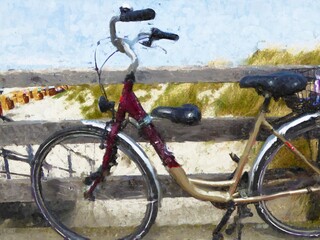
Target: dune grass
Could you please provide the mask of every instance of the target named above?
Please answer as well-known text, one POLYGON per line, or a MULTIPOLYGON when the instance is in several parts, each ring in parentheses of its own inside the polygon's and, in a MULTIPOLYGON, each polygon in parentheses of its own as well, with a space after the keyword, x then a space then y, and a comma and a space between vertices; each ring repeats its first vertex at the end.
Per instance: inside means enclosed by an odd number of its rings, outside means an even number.
MULTIPOLYGON (((220 98, 214 101, 215 113, 220 116, 226 115, 241 116, 252 116, 256 115, 263 100, 253 89, 242 89, 236 84, 232 84, 221 94, 220 98)), ((258 50, 245 60, 245 65, 259 66, 268 65, 320 65, 320 48, 310 51, 302 51, 295 53, 285 50, 273 48, 269 49, 258 50)), ((283 116, 291 111, 281 99, 277 102, 272 101, 270 108, 271 112, 270 113, 271 116, 283 116)))
MULTIPOLYGON (((223 86, 223 83, 169 83, 165 90, 153 104, 152 108, 159 106, 180 106, 187 103, 196 104, 204 112, 212 102, 214 107, 216 116, 223 116, 227 115, 238 116, 252 116, 256 115, 263 100, 253 89, 241 89, 237 83, 227 83, 228 86, 218 99, 212 100, 210 94, 223 86), (208 91, 210 93, 202 96, 201 93, 208 91)), ((320 48, 310 51, 302 51, 295 53, 281 49, 271 48, 256 51, 244 61, 245 65, 261 66, 264 65, 320 65, 320 48)), ((83 84, 83 85, 72 87, 67 93, 63 93, 56 96, 59 97, 67 94, 67 101, 78 101, 81 105, 81 111, 85 119, 109 117, 108 115, 100 113, 97 106, 97 101, 101 93, 99 86, 95 85, 83 84)), ((135 91, 142 90, 146 92, 145 96, 140 97, 140 102, 146 102, 151 99, 151 89, 160 89, 160 84, 135 84, 135 91)), ((284 115, 290 112, 282 100, 276 102, 272 101, 270 116, 279 116, 284 115)), ((122 84, 113 84, 106 87, 107 94, 110 100, 118 102, 121 92, 122 84)), ((211 66, 216 67, 217 63, 214 64, 211 66)), ((228 65, 219 63, 221 65, 228 65)))
MULTIPOLYGON (((197 83, 193 84, 187 83, 171 83, 167 85, 164 93, 154 102, 153 107, 160 106, 180 106, 187 103, 195 104, 203 110, 206 106, 209 100, 208 95, 199 99, 199 94, 205 91, 213 92, 223 85, 219 83, 197 83)), ((101 95, 101 91, 99 85, 82 84, 84 85, 73 86, 66 92, 60 94, 54 97, 58 98, 66 95, 66 101, 75 101, 81 104, 80 110, 85 119, 95 119, 111 117, 110 114, 101 113, 98 108, 98 99, 101 95)), ((151 98, 151 89, 161 89, 160 84, 135 84, 134 91, 142 90, 146 92, 146 94, 138 99, 143 103, 149 101, 151 98)), ((113 101, 117 104, 121 94, 122 84, 113 84, 108 86, 105 88, 109 100, 113 101)))
MULTIPOLYGON (((215 110, 215 115, 222 116, 230 115, 235 116, 243 116, 248 117, 257 115, 261 106, 263 102, 263 98, 256 93, 254 89, 241 89, 238 83, 231 83, 223 93, 221 93, 220 97, 213 102, 215 110)), ((276 102, 273 99, 270 106, 270 111, 269 116, 284 116, 292 111, 285 105, 284 101, 280 99, 280 100, 276 102)))
POLYGON ((208 105, 210 98, 208 95, 200 97, 201 93, 208 91, 209 95, 219 88, 224 84, 220 83, 172 83, 168 85, 163 94, 161 94, 157 100, 153 104, 153 108, 159 106, 180 106, 184 104, 194 104, 198 106, 203 112, 208 105))
POLYGON ((295 53, 286 50, 274 48, 259 50, 253 53, 250 57, 245 60, 246 65, 320 65, 320 47, 310 51, 302 51, 295 53))
MULTIPOLYGON (((55 96, 57 98, 61 97, 66 95, 66 101, 72 102, 73 101, 80 103, 80 107, 81 113, 85 119, 89 119, 110 118, 112 113, 101 113, 98 107, 98 98, 102 95, 100 87, 98 84, 83 84, 76 86, 71 86, 69 90, 55 96)), ((121 93, 123 85, 121 84, 112 84, 105 87, 106 92, 109 100, 118 103, 121 93)), ((162 88, 157 84, 136 84, 134 88, 137 90, 141 90, 146 91, 147 94, 143 97, 140 98, 141 102, 146 102, 151 98, 150 89, 157 89, 162 88)))
MULTIPOLYGON (((106 117, 110 117, 110 113, 101 113, 98 107, 98 100, 101 95, 100 85, 94 84, 95 85, 87 84, 81 84, 83 85, 74 86, 70 87, 67 93, 66 100, 71 102, 74 101, 80 103, 80 109, 81 113, 85 119, 97 119, 106 117)), ((119 99, 120 95, 121 87, 120 85, 110 85, 105 89, 107 93, 109 99, 119 99)))

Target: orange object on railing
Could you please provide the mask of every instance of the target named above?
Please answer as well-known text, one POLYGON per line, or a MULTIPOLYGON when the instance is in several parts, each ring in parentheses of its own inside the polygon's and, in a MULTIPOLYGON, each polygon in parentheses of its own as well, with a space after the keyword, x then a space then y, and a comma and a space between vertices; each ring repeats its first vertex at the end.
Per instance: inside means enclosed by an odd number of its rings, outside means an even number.
POLYGON ((23 102, 25 103, 29 103, 29 97, 24 93, 22 96, 23 102))
POLYGON ((54 87, 50 87, 52 88, 49 88, 48 93, 49 91, 49 96, 53 96, 57 94, 55 93, 57 93, 55 88, 54 87))
POLYGON ((14 106, 14 101, 12 100, 8 97, 7 96, 5 100, 8 110, 9 108, 9 110, 14 108, 15 104, 14 106))
POLYGON ((34 98, 32 90, 29 90, 29 98, 32 98, 30 99, 34 98))
POLYGON ((42 94, 41 88, 39 88, 37 94, 37 99, 35 100, 42 100, 44 97, 43 92, 42 94))

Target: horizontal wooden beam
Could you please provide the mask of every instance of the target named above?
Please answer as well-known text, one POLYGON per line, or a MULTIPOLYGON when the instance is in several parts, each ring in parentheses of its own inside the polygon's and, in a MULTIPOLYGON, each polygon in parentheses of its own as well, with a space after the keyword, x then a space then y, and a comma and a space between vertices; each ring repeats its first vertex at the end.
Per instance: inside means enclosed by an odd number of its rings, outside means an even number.
MULTIPOLYGON (((269 73, 284 69, 296 68, 299 66, 275 66, 251 67, 219 68, 198 67, 180 68, 171 68, 143 69, 139 70, 136 75, 137 82, 149 84, 152 83, 185 82, 236 82, 246 75, 261 74, 269 73)), ((66 70, 56 69, 58 70, 34 71, 12 71, 0 72, 0 87, 10 88, 11 87, 27 87, 40 86, 63 85, 73 85, 97 83, 97 75, 95 71, 91 70, 66 70)), ((121 83, 123 80, 125 75, 125 71, 118 71, 112 70, 102 75, 104 83, 121 83)))
MULTIPOLYGON (((8 180, 4 179, 0 179, 0 203, 11 202, 32 202, 33 198, 31 192, 31 181, 28 179, 12 179, 8 180)), ((129 194, 134 188, 133 182, 137 186, 141 183, 141 179, 136 176, 124 176, 120 177, 112 177, 111 182, 112 180, 110 192, 113 192, 117 194, 119 198, 131 198, 135 196, 129 195, 129 194)), ((169 175, 160 175, 158 176, 162 189, 163 197, 168 197, 172 198, 179 197, 190 197, 187 193, 183 191, 169 175)), ((67 178, 68 179, 56 179, 52 180, 56 185, 59 181, 63 187, 55 189, 53 193, 55 198, 57 195, 62 196, 66 196, 64 200, 68 201, 73 200, 74 196, 72 192, 67 189, 75 189, 77 186, 83 185, 81 181, 79 180, 67 178), (73 186, 70 188, 67 186, 73 186)), ((190 176, 194 178, 215 180, 224 179, 231 174, 228 173, 218 173, 214 174, 195 174, 190 176)), ((48 180, 47 184, 51 187, 53 186, 48 180)), ((83 186, 81 186, 80 189, 83 189, 83 186)), ((139 194, 136 191, 135 194, 139 194)), ((97 192, 97 198, 99 195, 97 192)), ((44 189, 46 189, 44 184, 44 189)))
MULTIPOLYGON (((117 199, 131 199, 140 198, 144 184, 142 176, 124 175, 126 176, 107 176, 106 188, 101 188, 103 192, 99 193, 99 188, 96 189, 95 193, 96 199, 106 199, 110 197, 117 199)), ((83 179, 79 178, 55 178, 51 179, 47 179, 43 183, 42 187, 46 193, 47 200, 56 199, 59 195, 59 199, 63 201, 74 201, 79 198, 79 189, 84 189, 83 179)), ((1 189, 0 194, 0 203, 9 202, 32 202, 33 198, 31 194, 31 185, 30 181, 27 177, 26 179, 9 179, 11 180, 0 179, 0 185, 1 189)), ((160 183, 163 197, 167 198, 186 197, 190 197, 190 195, 180 188, 180 187, 170 175, 159 175, 158 179, 160 183)), ((295 180, 300 179, 306 179, 305 173, 297 171, 296 169, 282 169, 277 169, 268 171, 265 178, 270 180, 279 179, 286 179, 288 186, 292 185, 289 179, 293 176, 295 176, 295 180)), ((192 179, 198 179, 212 181, 221 181, 228 180, 232 174, 231 172, 229 173, 192 174, 187 176, 192 179)), ((285 183, 281 182, 280 190, 281 192, 285 183)), ((223 190, 215 188, 214 190, 223 190)))
MULTIPOLYGON (((214 141, 218 142, 227 141, 233 141, 247 139, 254 124, 254 118, 215 118, 213 119, 203 119, 199 125, 190 126, 173 123, 167 120, 154 120, 153 122, 164 139, 169 142, 176 142, 193 141, 197 142, 202 141, 214 141)), ((80 121, 67 121, 57 122, 35 121, 18 121, 0 124, 0 146, 12 145, 39 144, 43 142, 50 135, 59 130, 61 130, 67 127, 82 125, 80 121)), ((125 132, 138 141, 145 141, 139 134, 137 130, 130 125, 125 130, 125 132)), ((265 136, 261 135, 261 139, 265 139, 265 136)))

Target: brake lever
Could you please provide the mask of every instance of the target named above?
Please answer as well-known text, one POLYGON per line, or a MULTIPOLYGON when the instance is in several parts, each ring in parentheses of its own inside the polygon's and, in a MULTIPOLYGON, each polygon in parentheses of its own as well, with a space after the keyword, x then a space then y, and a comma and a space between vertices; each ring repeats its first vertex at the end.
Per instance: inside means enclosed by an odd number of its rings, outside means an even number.
POLYGON ((151 34, 149 34, 149 36, 148 40, 141 43, 143 45, 147 47, 151 47, 151 46, 154 41, 164 39, 176 41, 180 38, 179 37, 177 34, 166 32, 161 31, 161 30, 156 28, 152 28, 151 30, 151 34))
POLYGON ((162 47, 158 45, 153 44, 153 40, 151 43, 149 39, 150 37, 150 34, 146 34, 147 36, 142 39, 140 38, 138 42, 145 47, 150 48, 159 48, 164 51, 165 54, 167 54, 167 51, 162 47), (148 39, 148 40, 140 42, 142 41, 140 40, 145 40, 143 39, 148 39))

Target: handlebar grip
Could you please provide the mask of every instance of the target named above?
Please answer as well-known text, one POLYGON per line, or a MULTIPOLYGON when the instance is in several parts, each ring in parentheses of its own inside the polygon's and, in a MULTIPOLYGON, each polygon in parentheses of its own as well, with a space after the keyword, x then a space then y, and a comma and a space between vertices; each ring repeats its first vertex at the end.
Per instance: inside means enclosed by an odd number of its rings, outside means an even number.
POLYGON ((156 14, 154 10, 149 8, 147 8, 147 9, 131 11, 123 12, 120 15, 120 21, 124 22, 137 21, 145 21, 154 19, 156 14))
POLYGON ((179 39, 179 35, 173 33, 165 32, 162 31, 156 28, 152 28, 151 33, 151 39, 154 40, 166 39, 171 40, 177 41, 179 39))

